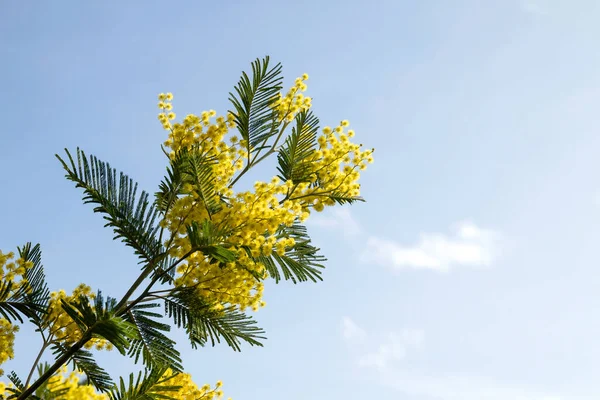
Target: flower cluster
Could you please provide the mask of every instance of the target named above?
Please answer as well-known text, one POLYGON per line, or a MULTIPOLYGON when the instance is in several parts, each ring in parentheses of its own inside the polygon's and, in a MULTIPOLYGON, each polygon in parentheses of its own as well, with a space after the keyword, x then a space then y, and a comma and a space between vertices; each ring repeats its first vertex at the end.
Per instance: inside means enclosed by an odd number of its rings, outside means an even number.
MULTIPOLYGON (((208 384, 203 385, 202 387, 198 387, 193 381, 191 375, 186 373, 178 373, 161 384, 166 385, 177 386, 181 387, 175 393, 171 392, 165 392, 164 394, 175 398, 179 400, 205 400, 222 399, 223 393, 221 389, 222 385, 222 381, 217 381, 214 388, 213 388, 208 384)), ((171 370, 167 370, 163 376, 168 376, 172 374, 171 370)))
POLYGON ((322 133, 317 139, 319 150, 314 152, 310 169, 306 174, 310 176, 310 182, 299 183, 290 197, 290 200, 299 202, 304 208, 311 207, 316 211, 322 211, 325 206, 332 206, 336 204, 335 198, 359 197, 360 193, 360 185, 358 181, 360 177, 360 170, 364 170, 368 163, 372 163, 374 149, 362 150, 362 144, 355 144, 350 140, 354 135, 354 130, 344 130, 349 124, 348 120, 344 120, 334 129, 327 127, 323 128, 322 133))
POLYGON ((278 113, 279 121, 291 122, 299 112, 310 109, 312 105, 312 99, 302 94, 307 88, 307 87, 304 81, 308 80, 308 74, 304 73, 301 77, 296 78, 294 86, 291 87, 285 96, 278 94, 277 99, 273 107, 278 113))
POLYGON ((68 372, 67 366, 63 366, 57 373, 48 380, 47 388, 52 392, 56 392, 61 391, 60 400, 108 400, 108 395, 96 393, 92 385, 82 385, 81 380, 84 375, 80 372, 68 372))
MULTIPOLYGON (((220 162, 229 161, 232 157, 236 162, 247 155, 246 153, 237 149, 236 146, 232 147, 223 142, 223 138, 230 127, 234 126, 233 115, 229 113, 226 118, 221 116, 217 117, 215 122, 211 120, 217 115, 215 110, 203 111, 199 116, 192 114, 187 115, 181 123, 170 123, 177 115, 173 112, 165 112, 173 109, 171 102, 173 98, 171 93, 159 94, 159 108, 163 111, 158 114, 159 121, 162 123, 164 129, 169 131, 169 136, 164 145, 172 150, 173 155, 183 149, 189 149, 193 144, 201 145, 207 156, 214 157, 220 162)), ((238 143, 237 138, 231 138, 234 144, 238 143)))
MULTIPOLYGON (((316 143, 317 147, 307 161, 310 178, 303 182, 283 181, 276 177, 267 182, 257 181, 252 191, 234 192, 232 182, 236 173, 252 162, 248 157, 244 141, 235 136, 228 135, 229 129, 235 126, 235 116, 217 117, 214 110, 187 115, 181 123, 171 123, 175 116, 172 110, 172 93, 159 94, 159 119, 169 134, 164 144, 170 151, 170 158, 174 161, 181 152, 190 151, 194 153, 195 174, 206 174, 196 180, 191 179, 183 187, 182 194, 173 204, 160 224, 175 235, 165 242, 172 257, 186 260, 177 267, 176 287, 195 288, 198 295, 219 308, 227 304, 238 306, 242 311, 249 307, 257 311, 262 305, 263 281, 268 275, 260 257, 282 256, 295 245, 294 238, 280 237, 277 233, 281 227, 290 226, 296 221, 304 221, 309 217, 311 210, 322 211, 325 206, 334 205, 337 198, 359 197, 360 193, 359 174, 372 159, 373 150, 362 150, 362 145, 352 143, 353 131, 346 131, 349 122, 343 121, 334 129, 326 127, 316 143), (185 228, 194 222, 201 224, 208 220, 221 234, 221 244, 235 253, 235 262, 227 263, 225 268, 201 252, 194 252, 185 228), (201 182, 208 178, 212 180, 212 188, 208 192, 201 182)), ((284 127, 300 112, 308 110, 311 106, 311 99, 302 95, 309 75, 303 74, 285 96, 280 95, 274 106, 284 127)))
MULTIPOLYGON (((0 364, 2 364, 8 360, 14 358, 14 346, 15 334, 18 330, 18 326, 13 325, 7 320, 3 318, 0 318, 0 364)), ((3 375, 3 370, 0 368, 0 375, 3 375)))
MULTIPOLYGON (((95 295, 90 287, 83 283, 76 287, 70 296, 63 290, 51 293, 48 310, 46 317, 46 324, 49 333, 49 337, 66 345, 72 345, 82 337, 82 333, 79 327, 73 320, 64 310, 61 303, 61 300, 71 304, 84 295, 91 300, 95 299, 95 295)), ((94 347, 98 350, 111 350, 113 347, 111 343, 104 339, 93 338, 84 345, 87 349, 94 347)))
MULTIPOLYGON (((183 373, 173 374, 172 370, 167 370, 159 381, 157 386, 153 393, 158 396, 167 396, 179 400, 220 400, 223 398, 222 385, 222 381, 217 381, 213 389, 208 383, 200 387, 195 384, 189 374, 183 373), (171 390, 160 390, 160 386, 175 386, 179 387, 175 392, 171 390)), ((80 384, 84 374, 79 371, 73 371, 69 372, 67 366, 63 366, 59 371, 48 380, 47 389, 52 393, 56 393, 60 392, 60 400, 109 400, 109 395, 96 392, 91 384, 80 384)), ((12 383, 7 386, 4 382, 0 382, 0 396, 7 396, 6 391, 7 387, 13 387, 12 383)))
MULTIPOLYGON (((28 268, 31 268, 33 264, 25 261, 21 258, 14 260, 14 252, 5 253, 0 250, 0 281, 6 284, 10 283, 11 287, 10 292, 13 293, 26 283, 24 276, 28 268)), ((0 365, 10 359, 14 359, 14 346, 15 334, 18 330, 18 326, 14 326, 6 319, 0 317, 0 365)), ((0 376, 4 373, 0 368, 0 376)))
POLYGON ((213 121, 217 113, 213 110, 186 116, 182 123, 171 124, 164 111, 172 97, 168 94, 159 96, 163 112, 158 116, 170 134, 164 145, 171 149, 172 159, 180 152, 194 148, 200 168, 208 169, 210 175, 213 179, 213 191, 208 193, 193 183, 187 183, 183 188, 183 194, 173 205, 160 225, 177 234, 170 248, 170 256, 182 257, 192 249, 184 227, 194 221, 201 222, 210 219, 216 227, 226 233, 226 243, 237 251, 236 268, 220 268, 201 253, 197 252, 188 257, 185 263, 178 268, 178 277, 175 282, 177 286, 196 287, 199 295, 211 303, 238 305, 242 309, 249 307, 256 309, 265 303, 261 301, 263 286, 256 277, 265 277, 266 273, 263 265, 254 261, 250 255, 258 256, 263 250, 270 255, 273 247, 280 249, 294 244, 289 241, 278 241, 273 238, 265 238, 264 233, 269 229, 273 234, 283 220, 291 224, 301 211, 296 206, 295 213, 283 207, 274 208, 278 201, 277 195, 284 192, 276 183, 263 184, 254 192, 234 193, 230 186, 233 175, 244 167, 247 157, 244 143, 235 136, 229 137, 229 144, 225 140, 225 136, 234 124, 232 113, 226 117, 218 117, 213 121), (208 204, 219 204, 218 211, 212 210, 208 204))
MULTIPOLYGON (((277 238, 275 234, 280 225, 291 225, 302 213, 302 208, 290 202, 279 205, 278 194, 283 194, 285 186, 277 185, 275 180, 268 184, 260 182, 256 184, 254 192, 247 191, 236 194, 219 212, 212 216, 212 222, 227 234, 223 241, 231 248, 235 249, 236 261, 223 267, 211 262, 201 253, 196 252, 187 259, 187 264, 180 266, 177 272, 181 275, 176 279, 176 285, 198 288, 200 294, 211 301, 238 305, 242 310, 249 306, 256 310, 265 303, 261 301, 263 288, 261 280, 268 277, 264 265, 255 259, 261 255, 268 256, 275 252, 282 256, 287 249, 295 244, 292 238, 277 238)), ((184 235, 176 239, 177 256, 189 251, 191 247, 189 241, 184 235)))
MULTIPOLYGON (((164 144, 175 176, 173 188, 166 184, 170 198, 164 201, 158 196, 162 218, 158 235, 175 263, 174 287, 166 291, 187 288, 217 311, 229 306, 257 310, 265 305, 263 299, 264 281, 269 275, 266 267, 283 261, 286 256, 311 255, 305 242, 289 236, 302 237, 292 226, 309 218, 312 211, 321 212, 325 207, 358 199, 360 195, 359 173, 373 161, 373 149, 366 150, 351 141, 354 131, 348 130, 349 122, 343 119, 336 128, 324 127, 320 135, 315 134, 316 120, 306 112, 312 107, 312 99, 304 95, 308 74, 302 74, 288 91, 269 98, 271 109, 260 107, 261 128, 265 118, 274 118, 266 135, 252 127, 257 125, 238 108, 239 115, 218 116, 214 110, 188 115, 177 123, 170 92, 158 95, 159 121, 169 134, 164 144), (235 191, 234 185, 249 169, 268 156, 278 152, 280 177, 255 182, 251 190, 235 191), (295 133, 286 140, 282 139, 286 129, 295 119, 298 124, 295 133), (230 132, 238 123, 245 126, 240 128, 242 139, 230 132), (270 142, 271 135, 277 139, 270 142)), ((94 300, 95 296, 89 286, 81 284, 69 295, 63 290, 52 292, 44 319, 45 344, 59 343, 69 346, 83 338, 83 332, 63 308, 63 303, 73 304, 81 299, 94 300)), ((223 399, 222 384, 197 386, 188 373, 175 374, 169 369, 155 388, 160 398, 160 385, 178 387, 177 392, 164 390, 164 395, 183 400, 206 400, 223 399)), ((81 371, 69 372, 65 365, 47 382, 47 388, 65 400, 106 400, 109 395, 96 393, 91 385, 81 385, 81 371)), ((24 287, 28 270, 34 264, 0 252, 0 281, 11 283, 11 291, 24 287)), ((0 317, 0 364, 13 357, 14 336, 18 328, 0 317)), ((112 343, 95 337, 83 344, 85 348, 112 349, 112 343)), ((5 397, 6 384, 0 382, 0 399, 5 397)), ((289 258, 285 260, 292 270, 297 260, 289 258)))
POLYGON ((5 254, 0 251, 0 280, 7 283, 11 282, 11 292, 14 292, 26 283, 25 275, 27 270, 33 267, 33 263, 20 258, 13 260, 15 255, 11 252, 5 254))
MULTIPOLYGON (((77 325, 62 308, 61 301, 72 302, 82 296, 87 296, 90 300, 95 297, 89 286, 80 284, 69 297, 64 290, 52 292, 45 318, 45 325, 48 330, 49 338, 59 341, 67 345, 71 345, 81 338, 82 333, 77 325)), ((11 292, 15 291, 27 282, 24 278, 26 271, 33 267, 33 263, 20 258, 14 260, 15 255, 11 252, 5 254, 0 251, 0 281, 11 284, 11 292)), ((18 326, 14 326, 6 319, 0 317, 0 364, 14 357, 14 344, 15 334, 18 330, 18 326)), ((113 347, 111 343, 103 339, 93 338, 84 346, 88 349, 94 347, 99 350, 104 349, 109 350, 113 347)))

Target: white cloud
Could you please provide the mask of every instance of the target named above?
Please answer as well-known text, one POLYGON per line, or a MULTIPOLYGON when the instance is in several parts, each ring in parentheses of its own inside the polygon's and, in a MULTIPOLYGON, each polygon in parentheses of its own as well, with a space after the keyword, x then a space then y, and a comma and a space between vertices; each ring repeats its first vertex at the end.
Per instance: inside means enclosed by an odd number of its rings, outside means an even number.
POLYGON ((345 340, 349 342, 363 342, 367 336, 365 331, 360 327, 349 317, 342 317, 342 334, 345 340))
POLYGON ((361 344, 357 363, 360 367, 374 367, 381 370, 385 369, 395 361, 404 359, 409 350, 418 349, 421 345, 424 339, 423 330, 405 329, 399 332, 391 332, 384 336, 382 342, 372 351, 364 351, 372 342, 371 340, 367 341, 368 336, 367 332, 349 317, 344 316, 341 323, 342 329, 342 336, 347 343, 353 345, 352 349, 357 350, 356 344, 361 344))
POLYGON ((489 266, 496 254, 499 234, 491 230, 481 229, 471 222, 466 221, 456 224, 453 235, 447 235, 436 233, 422 233, 419 240, 416 244, 407 246, 391 240, 372 236, 367 240, 367 248, 361 256, 363 262, 372 262, 388 266, 397 269, 409 268, 418 269, 428 269, 446 271, 455 266, 489 266))
POLYGON ((326 214, 321 214, 315 215, 314 213, 308 221, 307 219, 307 224, 328 229, 335 229, 340 230, 346 236, 357 236, 361 231, 360 226, 353 217, 349 207, 336 207, 326 214))
POLYGON ((424 337, 423 332, 419 330, 410 330, 406 329, 399 333, 393 332, 388 335, 385 342, 381 343, 376 351, 368 353, 361 357, 358 362, 359 365, 365 367, 374 367, 380 370, 384 370, 390 366, 393 361, 401 360, 406 357, 408 350, 420 347, 424 337))

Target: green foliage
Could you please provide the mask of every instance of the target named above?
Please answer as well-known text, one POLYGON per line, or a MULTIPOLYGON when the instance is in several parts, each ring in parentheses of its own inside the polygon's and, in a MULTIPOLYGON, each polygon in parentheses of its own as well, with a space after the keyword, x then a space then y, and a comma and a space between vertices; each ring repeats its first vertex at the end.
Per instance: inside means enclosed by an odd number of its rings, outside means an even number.
POLYGON ((167 168, 167 175, 159 185, 159 191, 155 193, 155 205, 163 214, 170 209, 177 198, 180 195, 185 184, 189 184, 193 186, 195 192, 202 201, 210 217, 221 209, 221 205, 215 191, 214 186, 215 177, 212 168, 218 161, 215 157, 204 154, 198 145, 194 145, 190 149, 184 148, 178 151, 173 158, 169 158, 169 165, 167 168))
POLYGON ((162 254, 162 245, 157 238, 158 227, 155 223, 158 211, 154 205, 150 204, 147 193, 143 191, 137 196, 138 185, 124 173, 117 174, 116 169, 111 168, 109 164, 99 160, 94 156, 87 158, 84 152, 77 148, 77 166, 69 151, 65 149, 69 161, 68 165, 58 154, 56 156, 67 173, 65 178, 76 183, 76 187, 83 189, 84 193, 83 202, 95 204, 94 212, 102 213, 106 222, 106 227, 112 227, 115 233, 114 239, 121 238, 124 243, 133 248, 135 252, 143 262, 152 262, 162 254))
MULTIPOLYGON (((101 392, 106 392, 112 389, 114 383, 108 373, 96 363, 91 352, 83 349, 80 349, 71 356, 71 363, 73 364, 73 368, 81 370, 85 375, 88 382, 101 392)), ((53 353, 56 355, 62 355, 70 350, 62 344, 58 343, 53 343, 53 353)), ((43 371, 40 371, 40 376, 42 375, 43 371)))
MULTIPOLYGON (((15 372, 11 371, 7 376, 14 387, 7 387, 6 389, 10 394, 7 398, 7 400, 16 399, 25 389, 25 385, 15 372)), ((40 400, 34 396, 32 396, 34 400, 40 400)))
POLYGON ((38 327, 46 311, 49 298, 49 291, 46 284, 44 271, 41 262, 41 252, 39 243, 32 247, 30 242, 18 249, 19 255, 25 262, 31 262, 33 266, 26 269, 23 277, 26 282, 17 289, 13 291, 14 283, 7 281, 0 281, 0 315, 9 321, 18 320, 21 324, 23 321, 21 314, 30 319, 38 327))
POLYGON ((155 194, 155 207, 164 215, 172 206, 178 197, 182 192, 183 182, 181 169, 182 169, 181 165, 183 164, 185 156, 186 156, 184 152, 178 152, 173 159, 169 158, 169 164, 167 167, 167 174, 163 179, 159 185, 159 189, 155 194))
POLYGON ((46 314, 47 307, 50 297, 50 293, 47 284, 43 266, 41 263, 41 249, 39 244, 35 244, 32 248, 31 243, 26 243, 23 247, 18 248, 19 257, 26 262, 32 262, 32 268, 27 268, 23 278, 27 281, 26 289, 27 288, 25 297, 27 302, 34 312, 28 316, 31 322, 38 326, 42 323, 46 314))
POLYGON ((332 200, 336 203, 340 205, 349 204, 353 204, 357 202, 363 202, 365 201, 362 197, 358 196, 349 196, 344 193, 342 193, 338 191, 333 191, 332 193, 327 195, 328 198, 332 200))
MULTIPOLYGON (((224 343, 239 352, 243 343, 260 347, 265 333, 253 319, 232 305, 210 303, 198 294, 197 287, 178 287, 173 285, 176 267, 194 252, 201 252, 207 261, 222 268, 231 268, 238 254, 228 241, 230 233, 213 221, 229 200, 215 191, 214 167, 218 160, 205 154, 198 144, 169 156, 169 166, 152 202, 145 190, 138 194, 138 185, 130 178, 94 156, 88 156, 78 147, 74 156, 67 150, 65 160, 56 154, 66 173, 66 178, 83 190, 83 202, 93 204, 93 211, 101 214, 115 236, 134 250, 143 266, 142 273, 119 301, 109 297, 105 299, 100 290, 93 301, 84 295, 71 302, 61 300, 62 308, 82 331, 81 339, 67 346, 47 332, 48 322, 45 318, 50 298, 42 265, 39 245, 26 244, 19 252, 20 257, 34 265, 24 273, 27 283, 15 290, 12 282, 0 282, 0 315, 10 321, 23 322, 23 315, 35 324, 44 341, 40 354, 50 347, 57 361, 52 365, 40 364, 37 369, 41 377, 29 387, 30 375, 24 383, 14 372, 8 376, 15 388, 9 388, 10 398, 43 400, 60 396, 60 390, 49 392, 46 381, 67 361, 84 373, 88 382, 101 392, 108 393, 111 400, 168 400, 179 387, 166 384, 170 377, 163 376, 168 369, 178 372, 183 370, 181 357, 169 335, 173 325, 184 330, 193 348, 224 343), (92 352, 82 348, 92 338, 106 339, 121 353, 144 365, 145 371, 114 383, 109 374, 95 362, 92 352), (207 210, 206 221, 192 222, 169 233, 170 237, 162 238, 166 229, 157 222, 167 215, 180 195, 186 195, 193 189, 197 205, 207 210), (171 246, 180 232, 183 227, 192 249, 182 257, 171 246), (151 291, 156 283, 168 286, 165 290, 151 291), (158 311, 159 301, 164 301, 164 314, 158 311)), ((233 119, 248 151, 248 164, 230 184, 229 188, 251 167, 276 151, 279 177, 294 184, 311 182, 317 187, 311 167, 316 149, 319 120, 308 110, 297 114, 289 136, 284 141, 283 133, 289 122, 282 124, 274 107, 283 80, 281 63, 271 67, 269 57, 253 61, 250 75, 244 72, 229 99, 233 106, 233 119)), ((305 226, 297 222, 289 227, 282 225, 275 234, 276 239, 293 238, 296 243, 282 255, 273 252, 270 256, 253 257, 250 248, 246 248, 249 257, 264 265, 268 273, 275 281, 290 280, 294 283, 321 280, 324 258, 312 243, 305 226)), ((339 204, 352 203, 363 199, 334 191, 322 194, 339 204)), ((259 281, 266 278, 255 271, 247 270, 259 281)))
POLYGON ((280 92, 283 78, 281 74, 282 68, 280 63, 269 69, 269 56, 261 60, 257 59, 252 64, 252 80, 244 71, 235 89, 236 95, 230 93, 230 100, 234 107, 232 113, 235 118, 235 122, 242 138, 246 141, 248 154, 258 152, 267 147, 265 143, 278 132, 277 112, 273 110, 272 106, 277 99, 276 95, 280 92))
POLYGON ((175 392, 181 387, 177 386, 164 384, 173 376, 162 377, 166 371, 166 368, 159 368, 137 373, 137 380, 133 373, 129 374, 128 384, 121 376, 119 385, 114 387, 108 394, 111 400, 174 400, 176 399, 168 394, 175 392))
POLYGON ((137 327, 138 336, 131 341, 128 353, 137 363, 141 354, 144 364, 149 368, 170 368, 179 372, 183 371, 180 354, 175 348, 175 342, 164 334, 170 331, 170 325, 156 321, 164 316, 147 310, 161 306, 155 302, 149 304, 139 304, 128 310, 124 319, 137 327))
POLYGON ((0 284, 0 314, 10 322, 15 319, 22 323, 23 320, 19 312, 26 316, 32 315, 34 313, 29 304, 27 304, 25 296, 26 292, 23 288, 13 292, 13 287, 14 285, 12 281, 2 281, 0 284))
MULTIPOLYGON (((35 392, 35 393, 28 396, 28 400, 51 400, 58 399, 63 395, 67 393, 68 389, 67 387, 56 387, 51 392, 48 386, 48 381, 45 381, 35 392)), ((9 379, 14 386, 15 387, 7 387, 6 389, 10 394, 5 398, 8 400, 17 399, 25 390, 26 386, 13 370, 8 376, 9 379)), ((37 366, 37 369, 40 376, 50 367, 45 363, 37 366)))
POLYGON ((319 128, 319 119, 310 111, 302 111, 295 116, 296 127, 292 127, 292 133, 286 139, 282 147, 278 153, 278 166, 279 176, 283 181, 290 180, 296 184, 303 182, 310 182, 310 174, 312 173, 310 157, 314 155, 316 144, 317 133, 319 128))
POLYGON ((320 249, 315 247, 311 244, 311 240, 305 227, 298 222, 289 227, 281 226, 277 233, 277 238, 295 238, 295 245, 288 249, 284 256, 274 253, 270 256, 260 255, 254 259, 263 264, 272 278, 277 282, 281 281, 283 273, 283 279, 288 280, 292 280, 293 283, 304 282, 309 280, 315 282, 322 281, 321 271, 324 267, 323 263, 327 259, 319 254, 320 249))
POLYGON ((181 179, 184 184, 188 183, 193 186, 195 192, 201 200, 210 218, 222 208, 215 190, 214 185, 215 177, 213 171, 213 166, 218 160, 214 157, 210 157, 201 153, 197 146, 188 151, 184 151, 181 159, 180 170, 181 179))
POLYGON ((241 351, 241 342, 243 341, 251 345, 262 346, 259 339, 266 339, 261 335, 265 332, 256 326, 256 322, 249 317, 230 306, 218 311, 212 309, 211 304, 208 304, 195 294, 193 288, 179 289, 165 299, 165 311, 168 317, 172 318, 174 324, 178 327, 183 327, 188 335, 192 347, 205 346, 209 341, 213 346, 222 339, 236 351, 241 351))
POLYGON ((116 300, 109 297, 104 301, 101 291, 98 291, 94 303, 94 308, 90 303, 89 298, 85 296, 81 296, 75 301, 71 303, 61 300, 62 309, 70 316, 83 332, 90 337, 95 336, 105 339, 111 343, 123 354, 125 354, 131 340, 136 339, 138 336, 136 328, 132 323, 115 314, 116 300))
POLYGON ((201 225, 194 221, 194 222, 186 227, 187 232, 187 236, 194 251, 200 251, 212 261, 218 262, 221 266, 226 263, 236 261, 236 253, 220 244, 224 238, 223 233, 218 230, 211 222, 207 220, 202 223, 201 225))

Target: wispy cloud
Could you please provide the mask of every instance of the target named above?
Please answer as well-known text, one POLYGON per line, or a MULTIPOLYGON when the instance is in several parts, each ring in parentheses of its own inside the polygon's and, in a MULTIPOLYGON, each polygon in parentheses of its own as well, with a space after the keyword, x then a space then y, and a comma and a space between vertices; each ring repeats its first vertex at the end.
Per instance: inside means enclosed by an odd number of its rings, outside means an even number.
POLYGON ((594 204, 598 207, 600 207, 600 189, 597 189, 595 193, 593 198, 594 202, 594 204))
POLYGON ((444 400, 561 400, 573 400, 573 397, 564 397, 560 395, 550 394, 538 389, 524 385, 514 385, 487 378, 472 376, 436 376, 416 374, 400 368, 389 368, 380 372, 381 383, 411 396, 425 396, 429 398, 444 400))
POLYGON ((496 231, 480 228, 473 223, 467 221, 456 224, 453 234, 447 235, 436 233, 422 233, 417 243, 410 245, 405 245, 392 240, 373 236, 368 239, 366 248, 361 257, 361 261, 378 263, 396 269, 410 268, 417 269, 426 269, 446 271, 455 266, 489 266, 496 254, 499 236, 496 231))
POLYGON ((363 342, 367 336, 365 331, 360 327, 349 317, 346 316, 342 318, 342 335, 344 339, 348 342, 363 342))
POLYGON ((519 0, 521 1, 520 5, 522 10, 526 13, 536 15, 544 15, 548 13, 547 6, 543 4, 542 0, 519 0))
POLYGON ((409 350, 415 349, 420 347, 425 336, 421 330, 410 330, 406 329, 399 332, 395 332, 389 333, 385 339, 378 347, 376 351, 366 353, 359 359, 358 364, 364 367, 374 367, 380 370, 384 370, 390 367, 393 361, 401 360, 405 358, 409 350))
POLYGON ((364 350, 357 354, 357 364, 362 367, 373 367, 380 370, 384 370, 391 366, 394 362, 404 359, 409 351, 418 349, 424 341, 424 335, 423 331, 414 329, 404 329, 398 332, 390 332, 378 338, 369 337, 366 331, 353 320, 349 317, 345 316, 341 320, 342 336, 346 343, 350 345, 355 349, 354 345, 361 344, 360 348, 364 350), (378 344, 370 350, 368 349, 373 343, 378 344))
POLYGON ((408 395, 443 400, 575 400, 591 400, 591 398, 584 398, 549 394, 532 387, 499 382, 493 379, 476 376, 442 375, 416 373, 405 366, 403 360, 408 357, 414 357, 423 346, 425 336, 422 330, 406 329, 399 332, 391 333, 378 339, 373 337, 349 317, 343 317, 342 322, 342 333, 344 340, 351 345, 358 339, 373 347, 372 351, 363 347, 364 351, 357 351, 353 353, 355 365, 364 370, 372 370, 381 384, 408 395))
POLYGON ((355 236, 359 234, 361 230, 359 225, 352 215, 349 207, 337 207, 326 213, 314 215, 307 222, 307 224, 323 228, 340 230, 345 236, 355 236))

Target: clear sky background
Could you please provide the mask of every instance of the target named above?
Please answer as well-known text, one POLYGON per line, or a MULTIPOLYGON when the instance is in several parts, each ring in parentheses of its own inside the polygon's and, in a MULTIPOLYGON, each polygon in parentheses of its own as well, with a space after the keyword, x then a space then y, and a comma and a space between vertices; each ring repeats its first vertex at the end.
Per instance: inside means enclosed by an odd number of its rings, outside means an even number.
MULTIPOLYGON (((210 109, 226 112, 228 93, 252 60, 268 54, 283 64, 287 83, 306 71, 310 76, 308 93, 323 125, 349 119, 360 141, 376 148, 375 163, 363 175, 363 194, 369 202, 317 216, 309 228, 329 260, 323 284, 267 286, 267 307, 255 315, 270 337, 263 348, 246 347, 238 354, 223 346, 193 352, 183 345, 185 366, 199 384, 223 379, 226 396, 239 400, 359 400, 582 400, 600 397, 600 157, 598 108, 600 103, 600 2, 592 0, 402 1, 225 1, 213 2, 98 1, 0 2, 0 189, 0 248, 7 251, 27 241, 41 242, 50 286, 70 290, 82 281, 120 297, 139 271, 132 253, 103 229, 101 218, 80 202, 81 193, 65 180, 53 153, 79 146, 122 169, 153 193, 166 165, 159 147, 165 136, 156 117, 156 94, 167 90, 175 94, 174 108, 180 115, 210 109)), ((25 375, 39 342, 26 328, 16 343, 16 360, 5 366, 25 375)), ((128 374, 132 365, 114 353, 99 358, 115 374, 128 374)))

